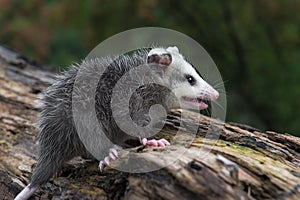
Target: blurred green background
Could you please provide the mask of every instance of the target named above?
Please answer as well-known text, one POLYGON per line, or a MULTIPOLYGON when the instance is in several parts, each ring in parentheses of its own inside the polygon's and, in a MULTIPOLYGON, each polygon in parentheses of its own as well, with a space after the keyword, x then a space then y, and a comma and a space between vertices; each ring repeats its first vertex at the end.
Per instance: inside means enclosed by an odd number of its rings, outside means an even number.
POLYGON ((227 121, 231 121, 248 124, 263 130, 272 130, 289 133, 300 136, 300 33, 300 0, 245 0, 241 1, 233 0, 163 0, 96 0, 75 1, 67 0, 33 0, 29 1, 7 0, 0 0, 0 44, 19 52, 41 63, 56 66, 63 68, 84 58, 89 51, 102 41, 115 34, 129 29, 146 26, 164 27, 179 31, 190 36, 201 44, 213 58, 226 82, 227 98, 228 103, 227 112, 227 121))

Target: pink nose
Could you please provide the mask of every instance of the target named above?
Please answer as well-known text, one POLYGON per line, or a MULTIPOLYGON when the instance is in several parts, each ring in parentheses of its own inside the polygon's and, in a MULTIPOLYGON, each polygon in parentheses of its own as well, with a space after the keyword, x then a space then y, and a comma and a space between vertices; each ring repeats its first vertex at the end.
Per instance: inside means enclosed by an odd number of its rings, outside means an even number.
POLYGON ((219 92, 217 91, 216 90, 214 95, 213 93, 213 100, 217 100, 219 97, 219 92))

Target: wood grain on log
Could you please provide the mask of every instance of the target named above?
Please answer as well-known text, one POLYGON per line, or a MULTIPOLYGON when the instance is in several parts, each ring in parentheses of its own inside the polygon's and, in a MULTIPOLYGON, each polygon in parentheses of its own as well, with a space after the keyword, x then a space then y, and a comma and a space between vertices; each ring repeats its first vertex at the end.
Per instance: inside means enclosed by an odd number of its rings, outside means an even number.
MULTIPOLYGON (((262 132, 249 126, 232 123, 225 123, 193 112, 178 110, 174 110, 170 115, 165 127, 161 133, 171 139, 179 129, 183 132, 182 142, 174 142, 168 149, 135 147, 127 151, 122 151, 120 157, 113 165, 117 166, 123 163, 131 152, 135 153, 133 159, 138 158, 162 168, 148 173, 127 173, 107 168, 102 174, 98 171, 97 162, 80 158, 76 158, 69 162, 57 176, 52 179, 36 193, 33 199, 45 199, 49 198, 58 199, 299 199, 300 193, 300 139, 287 134, 280 134, 272 131, 262 132), (184 147, 184 137, 191 137, 189 127, 198 126, 197 135, 189 147, 184 147), (209 129, 218 136, 218 140, 205 138, 209 129), (174 154, 175 150, 181 150, 186 152, 179 156, 174 154), (178 126, 184 120, 184 128, 178 126), (200 152, 205 153, 205 157, 200 152)), ((36 162, 36 125, 39 110, 38 98, 41 91, 53 81, 53 74, 40 68, 26 58, 4 48, 0 46, 0 179, 0 199, 11 199, 28 183, 36 162)))

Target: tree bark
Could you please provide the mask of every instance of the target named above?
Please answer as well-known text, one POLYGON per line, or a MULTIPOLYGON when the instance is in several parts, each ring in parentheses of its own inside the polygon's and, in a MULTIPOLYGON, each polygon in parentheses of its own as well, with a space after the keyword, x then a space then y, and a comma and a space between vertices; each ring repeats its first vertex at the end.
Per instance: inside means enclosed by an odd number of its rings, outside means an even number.
MULTIPOLYGON (((150 147, 144 148, 140 146, 121 152, 120 159, 112 163, 112 166, 120 166, 124 162, 132 162, 136 159, 143 159, 145 163, 157 166, 158 170, 145 173, 126 173, 106 167, 103 173, 99 173, 96 161, 88 160, 78 157, 69 162, 63 169, 44 186, 36 192, 32 199, 173 199, 298 199, 300 195, 300 142, 299 138, 286 134, 280 134, 272 131, 262 132, 249 126, 235 123, 225 123, 193 112, 181 110, 173 110, 160 134, 171 139, 172 146, 166 148, 150 147), (191 145, 186 145, 183 139, 195 136, 191 145), (174 138, 179 129, 183 134, 177 143, 174 138), (192 135, 189 127, 198 127, 196 135, 192 135), (181 150, 186 153, 179 155, 174 155, 175 150, 181 150), (209 129, 211 137, 207 137, 209 129), (133 151, 134 156, 130 157, 133 151), (184 124, 183 128, 180 124, 184 124)), ((37 130, 35 126, 39 112, 38 98, 41 91, 53 82, 54 74, 42 68, 35 63, 18 54, 4 48, 0 46, 0 191, 0 199, 11 199, 29 183, 31 174, 35 166, 37 154, 36 150, 37 146, 36 137, 37 130)))

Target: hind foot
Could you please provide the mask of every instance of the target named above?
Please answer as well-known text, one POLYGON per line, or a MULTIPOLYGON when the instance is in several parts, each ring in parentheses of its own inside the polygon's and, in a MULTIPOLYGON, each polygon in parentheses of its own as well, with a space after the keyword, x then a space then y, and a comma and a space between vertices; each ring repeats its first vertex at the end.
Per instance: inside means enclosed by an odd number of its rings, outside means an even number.
POLYGON ((169 146, 170 144, 166 139, 162 139, 158 140, 154 139, 148 140, 147 138, 143 138, 141 141, 142 145, 145 146, 149 146, 162 147, 169 146))
MULTIPOLYGON (((123 148, 117 145, 114 145, 109 151, 109 155, 104 158, 104 159, 99 162, 99 168, 101 173, 105 167, 110 165, 110 162, 116 160, 118 157, 118 150, 122 149, 123 148)), ((149 146, 162 147, 169 146, 170 144, 166 139, 162 139, 158 140, 154 139, 148 140, 147 138, 143 138, 141 141, 141 144, 144 146, 149 146)))
POLYGON ((114 145, 111 149, 110 147, 109 154, 109 155, 104 158, 104 159, 99 162, 99 167, 101 173, 105 167, 105 166, 109 166, 111 161, 116 160, 118 157, 118 150, 123 149, 120 146, 116 145, 114 145))

